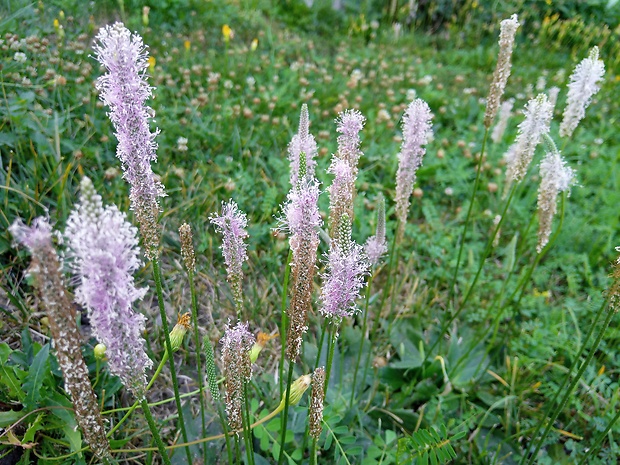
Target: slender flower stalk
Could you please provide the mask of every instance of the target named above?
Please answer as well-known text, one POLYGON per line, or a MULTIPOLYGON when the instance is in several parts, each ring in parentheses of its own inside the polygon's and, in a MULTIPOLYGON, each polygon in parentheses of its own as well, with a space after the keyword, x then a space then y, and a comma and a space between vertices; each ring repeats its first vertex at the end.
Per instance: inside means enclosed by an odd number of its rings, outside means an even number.
POLYGON ((567 102, 559 132, 561 137, 571 137, 579 123, 585 116, 585 111, 590 103, 592 98, 600 89, 598 82, 602 80, 605 70, 603 61, 599 59, 599 50, 596 46, 592 48, 588 57, 578 64, 570 78, 567 102))
POLYGON ((130 194, 131 208, 134 212, 139 223, 147 258, 151 260, 159 256, 160 232, 156 222, 160 209, 158 198, 166 195, 162 184, 156 180, 150 164, 157 161, 155 138, 159 131, 151 132, 148 121, 154 117, 154 111, 145 103, 152 96, 152 89, 146 81, 146 71, 148 67, 148 53, 141 37, 132 33, 119 21, 113 25, 102 28, 96 38, 98 42, 94 47, 96 59, 107 69, 107 73, 97 80, 96 87, 101 93, 100 98, 111 109, 108 114, 113 125, 118 142, 117 157, 121 160, 125 178, 130 185, 130 194))
POLYGON ((511 59, 516 32, 519 25, 518 19, 516 13, 508 19, 503 20, 500 24, 499 50, 498 59, 489 92, 484 120, 484 126, 489 129, 497 113, 501 99, 503 95, 507 81, 511 72, 511 59))
POLYGON ((68 254, 72 270, 79 280, 75 295, 77 303, 86 308, 95 337, 107 347, 108 364, 111 372, 119 377, 125 386, 140 400, 144 397, 146 385, 146 369, 151 368, 153 363, 146 354, 144 341, 145 317, 132 310, 133 303, 143 297, 147 289, 135 288, 133 275, 140 266, 137 230, 126 219, 126 215, 113 206, 104 206, 90 179, 85 176, 80 184, 81 190, 80 202, 68 218, 65 234, 69 247, 68 254))
POLYGON ((536 250, 540 253, 549 240, 551 234, 553 218, 557 210, 557 198, 558 194, 569 189, 574 182, 575 173, 573 169, 565 165, 565 161, 561 156, 559 151, 556 149, 551 151, 547 152, 540 164, 540 173, 541 181, 538 193, 538 216, 539 220, 538 239, 536 250))
POLYGON ((410 203, 410 198, 416 178, 416 172, 422 164, 422 160, 426 151, 424 147, 432 136, 432 129, 431 120, 433 116, 427 103, 420 99, 415 99, 408 107, 403 118, 403 142, 398 156, 399 164, 396 179, 396 212, 400 221, 399 230, 401 235, 407 220, 410 203))
POLYGON ((82 430, 85 441, 98 458, 107 462, 110 450, 96 396, 92 388, 88 375, 88 369, 81 354, 81 340, 76 321, 76 315, 68 296, 59 270, 61 269, 60 261, 52 243, 52 228, 45 218, 39 217, 34 220, 33 225, 29 228, 18 219, 9 229, 16 241, 28 248, 32 256, 32 262, 28 272, 35 278, 35 286, 39 292, 48 317, 58 361, 65 383, 65 388, 69 393, 73 402, 76 420, 82 430))
POLYGON ((375 235, 368 238, 364 246, 365 253, 369 260, 372 267, 376 267, 379 263, 384 255, 387 254, 388 250, 386 235, 385 201, 384 197, 381 195, 379 199, 377 210, 376 230, 375 235))
POLYGON ((491 134, 491 140, 496 144, 500 143, 507 127, 514 103, 514 99, 510 99, 501 103, 499 110, 499 117, 498 121, 494 127, 491 134))
POLYGON ((246 214, 240 211, 236 203, 232 200, 227 203, 222 202, 222 212, 220 215, 216 214, 211 215, 210 222, 215 225, 217 231, 223 235, 222 251, 227 269, 228 280, 231 286, 236 308, 238 315, 242 311, 243 305, 243 296, 242 287, 243 273, 242 268, 243 262, 247 260, 247 245, 244 240, 248 237, 247 228, 247 218, 246 214))
POLYGON ((526 105, 524 110, 525 120, 518 125, 518 134, 515 143, 514 153, 508 161, 506 176, 509 182, 516 181, 521 181, 526 175, 528 167, 534 155, 535 150, 544 135, 549 133, 550 123, 552 118, 553 108, 545 94, 539 94, 536 98, 529 101, 526 105))
POLYGON ((298 133, 294 135, 288 147, 290 166, 290 178, 291 186, 296 186, 303 174, 300 177, 300 165, 302 162, 302 158, 305 158, 305 174, 313 179, 316 166, 317 145, 314 137, 309 131, 310 122, 307 104, 303 104, 301 109, 298 133))
POLYGON ((328 173, 336 175, 329 189, 330 198, 329 215, 329 228, 331 237, 336 238, 341 216, 346 215, 353 219, 353 205, 356 194, 355 183, 358 172, 358 163, 362 153, 360 149, 361 140, 359 134, 365 124, 365 118, 358 110, 347 110, 339 114, 336 120, 337 130, 340 134, 337 139, 338 151, 333 157, 328 173))
POLYGON ((232 431, 238 432, 243 429, 242 410, 244 403, 244 384, 248 382, 251 378, 252 372, 252 367, 250 359, 250 352, 255 342, 255 337, 248 331, 248 323, 244 323, 238 322, 236 326, 232 327, 228 324, 221 342, 222 346, 222 358, 224 369, 224 373, 226 380, 226 411, 228 418, 228 423, 232 431))

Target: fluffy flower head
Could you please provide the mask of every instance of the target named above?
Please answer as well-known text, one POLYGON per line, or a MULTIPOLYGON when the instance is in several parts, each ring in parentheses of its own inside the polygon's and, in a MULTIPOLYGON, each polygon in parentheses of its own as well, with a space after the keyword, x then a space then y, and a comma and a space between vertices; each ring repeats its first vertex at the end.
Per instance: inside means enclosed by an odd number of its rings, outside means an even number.
POLYGON ((132 311, 132 304, 144 296, 146 289, 136 289, 133 274, 140 266, 137 230, 115 206, 103 206, 102 199, 95 191, 91 181, 85 177, 81 183, 81 198, 79 204, 69 217, 65 233, 69 248, 68 256, 72 270, 80 281, 75 293, 76 301, 87 309, 95 337, 106 346, 110 371, 119 377, 125 386, 139 398, 143 397, 146 384, 145 369, 152 367, 152 362, 145 353, 143 335, 145 327, 145 317, 132 311))
POLYGON ((595 46, 590 52, 589 57, 578 64, 570 78, 567 104, 563 116, 563 120, 560 126, 560 136, 565 137, 570 137, 579 123, 585 116, 585 110, 590 103, 592 98, 600 89, 598 82, 602 80, 605 70, 603 61, 599 59, 599 49, 595 46))

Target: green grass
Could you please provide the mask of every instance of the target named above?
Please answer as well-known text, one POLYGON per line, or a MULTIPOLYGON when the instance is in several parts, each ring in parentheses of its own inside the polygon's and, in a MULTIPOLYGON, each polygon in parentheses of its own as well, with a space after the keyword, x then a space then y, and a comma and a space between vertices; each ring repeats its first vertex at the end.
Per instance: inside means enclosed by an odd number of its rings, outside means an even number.
MULTIPOLYGON (((353 237, 361 243, 374 232, 374 206, 379 194, 386 196, 389 239, 396 226, 393 201, 400 121, 413 89, 434 111, 434 135, 416 182, 422 195, 413 200, 403 244, 394 260, 395 274, 371 348, 371 368, 360 381, 363 393, 351 410, 348 406, 361 322, 345 321, 336 349, 325 417, 328 426, 319 442, 324 463, 359 463, 396 463, 396 441, 416 431, 445 425, 457 455, 455 463, 518 463, 535 427, 574 360, 610 282, 610 266, 617 256, 620 191, 617 168, 620 140, 617 128, 620 97, 617 59, 603 45, 600 56, 608 64, 604 84, 572 139, 564 146, 556 134, 565 102, 567 79, 575 65, 588 54, 588 45, 549 43, 536 36, 519 35, 506 96, 515 98, 515 111, 523 108, 540 76, 561 89, 551 131, 580 182, 565 201, 565 216, 559 236, 534 272, 521 301, 506 305, 495 339, 479 337, 495 320, 498 295, 510 296, 535 257, 537 222, 525 233, 536 208, 538 152, 527 178, 518 188, 494 251, 466 308, 444 337, 437 332, 456 308, 448 293, 481 146, 484 102, 497 56, 496 27, 491 31, 449 28, 450 36, 406 32, 398 40, 384 23, 372 35, 357 33, 346 16, 315 17, 305 24, 265 1, 240 6, 156 1, 146 28, 137 4, 125 3, 126 25, 140 33, 156 61, 151 71, 160 157, 154 168, 169 194, 162 202, 164 291, 169 317, 190 307, 176 230, 185 221, 192 225, 198 261, 196 278, 201 329, 216 343, 227 319, 236 315, 216 237, 207 217, 231 196, 248 215, 250 239, 244 292, 251 329, 274 333, 279 327, 280 294, 288 250, 286 236, 272 232, 288 187, 287 144, 296 131, 301 103, 308 102, 312 131, 321 149, 317 174, 325 190, 332 180, 325 172, 336 146, 334 118, 345 108, 358 107, 368 119, 363 134, 353 237), (236 33, 227 47, 220 31, 228 23, 236 33), (179 137, 188 138, 188 151, 178 149, 179 137), (355 87, 350 77, 355 69, 363 76, 355 87), (431 354, 427 353, 439 336, 443 338, 431 354), (207 327, 209 311, 217 327, 207 327), (507 268, 514 255, 514 274, 507 268)), ((100 26, 121 18, 116 2, 89 4, 68 1, 39 4, 8 2, 0 17, 0 37, 18 30, 20 39, 33 35, 24 64, 13 59, 16 50, 0 48, 0 287, 15 298, 1 305, 0 340, 25 352, 24 328, 46 334, 28 282, 22 277, 29 260, 25 253, 14 248, 7 227, 19 216, 27 222, 46 212, 61 231, 74 202, 81 174, 89 175, 105 201, 129 211, 128 190, 115 157, 116 140, 92 83, 102 72, 91 55, 92 38, 100 26), (61 39, 52 21, 58 17, 65 36, 61 39)), ((576 463, 618 410, 618 321, 616 317, 545 443, 539 463, 576 463)), ((514 138, 520 116, 513 116, 501 144, 489 144, 457 284, 461 300, 474 276, 496 215, 501 214, 504 171, 502 156, 514 138)), ((280 349, 276 338, 261 352, 252 387, 252 415, 270 412, 279 402, 277 371, 280 349)), ((287 452, 297 460, 303 443, 307 399, 290 412, 287 452)), ((159 360, 163 345, 152 291, 139 306, 146 316, 153 359, 159 360)), ((313 366, 322 322, 315 307, 300 367, 306 372, 313 366)), ((257 452, 267 458, 278 439, 279 418, 256 430, 257 452)), ((128 404, 108 374, 97 389, 106 409, 128 404)), ((613 463, 620 426, 612 427, 593 463, 613 463)), ((390 268, 385 264, 374 280, 369 305, 371 317, 377 313, 390 268)), ((148 430, 144 421, 137 418, 114 447, 151 445, 131 433, 148 430)), ((181 352, 179 373, 196 380, 193 341, 181 352)), ((157 420, 176 430, 175 409, 154 410, 157 420)), ((200 432, 200 416, 188 408, 188 433, 192 441, 200 432)), ((67 453, 71 447, 52 447, 51 441, 39 436, 45 455, 67 453)), ((157 382, 155 394, 169 397, 167 378, 157 382)), ((146 266, 136 279, 148 286, 152 277, 146 266)), ((11 410, 11 398, 0 395, 0 410, 11 410)), ((181 464, 185 456, 180 450, 172 458, 181 464)), ((70 441, 55 430, 54 439, 70 441)), ((319 201, 326 212, 327 194, 319 201)))

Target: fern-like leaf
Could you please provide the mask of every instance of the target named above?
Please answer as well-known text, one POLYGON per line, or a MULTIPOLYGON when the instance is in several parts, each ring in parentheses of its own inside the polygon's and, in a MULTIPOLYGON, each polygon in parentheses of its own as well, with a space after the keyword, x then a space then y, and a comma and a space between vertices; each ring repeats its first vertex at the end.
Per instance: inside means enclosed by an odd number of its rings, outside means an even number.
POLYGON ((403 438, 398 441, 397 458, 397 463, 401 465, 409 464, 424 465, 443 465, 456 458, 456 452, 452 445, 459 439, 465 436, 465 432, 460 432, 450 437, 446 427, 442 424, 438 430, 433 427, 426 429, 421 429, 415 432, 409 437, 403 438))

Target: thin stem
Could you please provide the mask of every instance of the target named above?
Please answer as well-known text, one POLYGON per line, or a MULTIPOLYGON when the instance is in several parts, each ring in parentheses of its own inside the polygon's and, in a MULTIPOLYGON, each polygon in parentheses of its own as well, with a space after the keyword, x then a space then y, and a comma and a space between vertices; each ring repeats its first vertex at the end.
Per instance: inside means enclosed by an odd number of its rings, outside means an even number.
POLYGON ((338 328, 338 324, 332 321, 328 324, 330 324, 329 337, 328 356, 326 366, 326 370, 324 390, 325 396, 326 396, 328 388, 331 371, 336 343, 336 336, 338 328))
MULTIPOLYGON (((153 270, 160 313, 164 333, 166 350, 169 355, 168 360, 170 368, 172 381, 178 413, 182 437, 184 442, 188 442, 183 412, 180 398, 172 348, 170 340, 169 329, 164 303, 161 269, 158 258, 152 259, 153 270)), ((186 452, 188 463, 192 463, 191 455, 189 448, 186 448, 186 452)))
POLYGON ((244 385, 244 410, 242 418, 244 431, 243 430, 247 461, 247 465, 254 465, 254 458, 252 436, 252 432, 250 420, 250 410, 248 396, 247 381, 244 385))
POLYGON ((158 449, 163 461, 167 465, 171 465, 171 463, 161 438, 149 409, 146 399, 142 399, 141 404, 144 413, 146 418, 153 437, 157 445, 157 449, 158 449))
POLYGON ((288 286, 290 274, 290 264, 292 257, 292 250, 289 250, 289 252, 286 263, 281 299, 281 318, 280 331, 281 353, 279 364, 279 387, 280 397, 282 397, 284 389, 284 361, 285 359, 286 331, 288 320, 286 313, 287 304, 288 286))
POLYGON ((293 371, 293 362, 289 360, 289 365, 284 406, 283 415, 281 421, 281 436, 280 451, 278 459, 278 465, 282 465, 284 458, 284 453, 285 443, 287 428, 288 418, 288 414, 290 399, 290 388, 292 383, 293 371))
POLYGON ((234 438, 235 446, 235 452, 237 465, 241 465, 241 455, 239 443, 239 436, 237 435, 236 434, 234 438))
MULTIPOLYGON (((190 286, 192 321, 194 332, 194 338, 196 354, 196 359, 198 378, 198 384, 200 401, 202 436, 206 436, 206 430, 205 409, 203 376, 200 345, 200 340, 199 336, 197 310, 197 301, 194 278, 194 271, 188 269, 188 278, 190 286)), ((205 464, 207 460, 207 452, 206 443, 203 446, 203 460, 205 464)))
POLYGON ((312 441, 309 460, 310 458, 310 465, 318 465, 317 458, 317 449, 318 449, 317 445, 318 441, 317 438, 313 438, 312 441))
POLYGON ((369 278, 367 285, 365 299, 365 305, 363 315, 363 321, 362 326, 360 343, 357 356, 354 370, 354 374, 349 405, 350 410, 352 408, 356 390, 357 384, 357 376, 362 354, 364 346, 367 324, 368 309, 369 305, 370 295, 371 288, 375 273, 372 273, 369 278))
MULTIPOLYGON (((533 464, 539 451, 553 424, 559 415, 563 410, 572 392, 594 355, 615 312, 613 305, 608 305, 608 299, 606 299, 601 306, 592 325, 584 343, 581 348, 562 385, 555 394, 554 398, 548 407, 543 418, 539 423, 532 437, 535 438, 540 429, 545 418, 553 411, 541 436, 537 443, 536 447, 528 462, 529 465, 533 464), (585 360, 566 391, 558 406, 555 408, 555 403, 560 393, 569 379, 573 369, 577 364, 584 351, 588 341, 599 319, 606 307, 609 307, 607 316, 585 360)), ((527 455, 526 453, 520 463, 523 463, 526 459, 527 455)))
POLYGON ((462 254, 466 240, 467 231, 470 221, 476 195, 479 188, 482 169, 487 138, 490 129, 486 127, 483 139, 480 156, 478 163, 475 181, 469 205, 465 222, 463 226, 457 260, 451 284, 449 290, 451 298, 455 296, 455 287, 462 256, 462 254))

